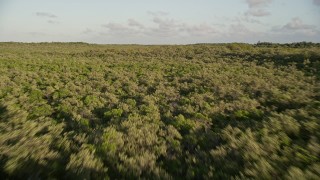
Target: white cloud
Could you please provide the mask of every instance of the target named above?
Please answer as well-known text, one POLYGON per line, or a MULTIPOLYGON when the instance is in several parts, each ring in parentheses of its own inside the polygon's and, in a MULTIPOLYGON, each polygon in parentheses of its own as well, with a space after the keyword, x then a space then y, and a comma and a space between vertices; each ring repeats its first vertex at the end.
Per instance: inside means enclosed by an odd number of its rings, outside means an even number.
POLYGON ((193 25, 186 25, 182 28, 181 29, 181 30, 186 32, 191 35, 196 36, 202 36, 213 35, 219 32, 212 26, 205 23, 201 23, 203 24, 193 25))
POLYGON ((129 30, 129 28, 119 23, 115 23, 111 22, 107 24, 103 24, 102 27, 104 27, 112 31, 125 31, 129 30))
POLYGON ((52 20, 48 20, 47 23, 52 24, 59 24, 59 22, 57 21, 52 20))
POLYGON ((145 28, 143 27, 145 26, 134 19, 128 19, 128 25, 132 27, 136 27, 141 29, 145 28))
POLYGON ((246 2, 249 6, 251 8, 264 7, 268 5, 268 4, 272 2, 272 0, 246 0, 246 2))
POLYGON ((36 16, 50 18, 57 18, 57 16, 53 14, 46 12, 36 12, 36 16))
POLYGON ((51 13, 45 12, 36 12, 36 14, 35 12, 36 16, 43 18, 47 20, 47 23, 52 24, 59 24, 59 21, 56 20, 57 16, 51 13))
POLYGON ((291 21, 286 24, 282 26, 276 26, 272 28, 272 31, 277 33, 280 34, 299 34, 299 36, 310 36, 319 35, 320 32, 319 31, 316 26, 312 25, 305 24, 300 18, 296 17, 294 18, 292 18, 291 21))
POLYGON ((273 0, 246 0, 246 4, 247 3, 249 8, 248 11, 244 14, 248 16, 261 17, 270 15, 270 11, 269 13, 266 9, 273 0))
POLYGON ((149 27, 145 33, 151 36, 156 36, 165 37, 176 36, 180 33, 178 29, 183 25, 177 21, 173 19, 165 19, 158 17, 154 17, 153 19, 153 23, 157 26, 155 27, 149 27))
POLYGON ((103 23, 102 27, 107 29, 107 31, 100 32, 100 35, 113 36, 117 36, 115 37, 121 38, 130 37, 140 35, 138 34, 142 33, 140 29, 136 29, 128 26, 124 24, 118 23, 108 22, 110 23, 104 24, 103 23))
POLYGON ((130 30, 129 28, 121 24, 117 23, 115 23, 111 22, 107 24, 103 24, 102 27, 106 28, 111 32, 116 32, 120 33, 121 32, 125 32, 130 30))
POLYGON ((315 27, 316 26, 304 24, 302 20, 300 18, 296 17, 294 18, 290 21, 290 22, 283 26, 283 29, 294 30, 299 30, 310 29, 314 29, 315 27))
POLYGON ((319 32, 316 26, 310 25, 298 18, 294 18, 289 22, 277 27, 272 28, 271 31, 256 30, 252 24, 253 23, 258 23, 265 26, 266 25, 251 16, 247 16, 242 13, 236 18, 224 20, 230 22, 224 24, 225 26, 219 26, 209 23, 189 23, 176 19, 171 18, 167 16, 152 16, 150 22, 145 22, 143 23, 131 18, 126 21, 117 23, 111 22, 102 25, 103 30, 89 31, 90 35, 86 36, 88 38, 90 37, 95 38, 94 42, 123 43, 164 44, 177 43, 175 42, 184 43, 215 42, 246 42, 255 43, 259 41, 280 42, 305 41, 312 41, 312 38, 319 37, 319 32))
POLYGON ((225 33, 227 34, 225 35, 227 35, 236 39, 238 39, 235 37, 241 37, 250 39, 248 38, 251 37, 256 36, 260 33, 251 30, 243 24, 239 23, 237 24, 233 24, 229 26, 229 31, 225 33))
POLYGON ((81 33, 84 34, 89 34, 94 32, 92 29, 88 28, 87 28, 81 33))
POLYGON ((212 36, 219 32, 211 25, 206 23, 194 24, 189 24, 175 19, 165 18, 167 17, 154 16, 152 19, 152 24, 148 26, 141 23, 134 19, 128 19, 126 23, 116 23, 110 22, 101 26, 105 29, 103 32, 100 32, 100 35, 107 36, 114 35, 112 36, 131 37, 136 37, 138 36, 142 38, 146 38, 150 37, 155 38, 168 38, 189 37, 212 36))
POLYGON ((244 14, 247 15, 251 15, 257 17, 267 16, 270 15, 270 12, 267 11, 263 9, 250 9, 244 14))

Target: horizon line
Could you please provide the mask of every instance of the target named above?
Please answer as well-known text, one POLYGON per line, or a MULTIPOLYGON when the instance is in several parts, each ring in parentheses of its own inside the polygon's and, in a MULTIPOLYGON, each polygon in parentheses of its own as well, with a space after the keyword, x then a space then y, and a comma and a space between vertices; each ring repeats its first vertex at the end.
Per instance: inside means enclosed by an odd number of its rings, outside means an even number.
POLYGON ((38 41, 34 42, 20 41, 0 41, 0 43, 12 43, 31 44, 38 44, 45 43, 49 44, 52 43, 69 44, 67 43, 74 44, 80 44, 101 45, 132 45, 151 46, 155 45, 153 46, 161 45, 165 46, 166 45, 170 46, 181 45, 199 45, 222 44, 220 45, 227 44, 244 44, 255 45, 259 44, 268 43, 276 45, 296 44, 299 43, 320 44, 320 42, 305 41, 289 42, 279 43, 279 42, 259 41, 255 43, 243 42, 236 42, 238 41, 232 42, 209 42, 189 43, 180 43, 182 44, 176 43, 160 44, 155 43, 151 44, 137 43, 94 43, 82 41, 38 41))

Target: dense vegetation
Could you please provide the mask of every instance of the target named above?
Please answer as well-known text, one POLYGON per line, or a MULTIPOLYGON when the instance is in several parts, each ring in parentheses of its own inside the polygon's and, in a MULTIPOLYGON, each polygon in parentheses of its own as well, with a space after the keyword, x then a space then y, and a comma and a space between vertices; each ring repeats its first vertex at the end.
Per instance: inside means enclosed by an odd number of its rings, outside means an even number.
POLYGON ((122 179, 126 178, 169 179, 249 179, 320 179, 320 94, 319 89, 320 49, 318 44, 287 45, 264 43, 254 45, 242 44, 202 44, 182 46, 97 45, 81 43, 0 43, 0 179, 45 179, 49 178, 66 179, 122 179))

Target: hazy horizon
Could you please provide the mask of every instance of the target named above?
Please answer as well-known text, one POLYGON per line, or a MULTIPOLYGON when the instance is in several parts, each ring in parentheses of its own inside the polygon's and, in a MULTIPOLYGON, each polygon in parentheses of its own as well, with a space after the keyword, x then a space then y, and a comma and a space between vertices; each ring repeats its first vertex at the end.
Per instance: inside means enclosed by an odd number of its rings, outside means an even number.
POLYGON ((186 44, 209 43, 226 43, 235 42, 252 43, 263 42, 288 43, 304 41, 318 43, 320 42, 320 0, 233 0, 220 0, 216 1, 208 0, 173 0, 153 1, 141 0, 131 3, 127 0, 107 1, 94 0, 90 1, 81 0, 77 1, 73 0, 67 1, 58 0, 54 1, 40 0, 23 1, 19 0, 0 0, 0 42, 81 42, 99 44, 186 44))

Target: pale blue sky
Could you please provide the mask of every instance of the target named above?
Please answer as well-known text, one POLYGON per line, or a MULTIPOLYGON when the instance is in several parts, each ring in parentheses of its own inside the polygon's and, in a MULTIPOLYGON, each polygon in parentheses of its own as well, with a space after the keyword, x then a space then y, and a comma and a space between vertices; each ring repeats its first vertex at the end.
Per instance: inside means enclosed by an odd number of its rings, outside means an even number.
POLYGON ((278 42, 290 42, 305 41, 320 42, 320 0, 0 0, 0 41, 38 42, 49 41, 60 41, 67 42, 71 41, 108 44, 112 43, 139 44, 177 44, 200 43, 239 42, 255 43, 259 41, 278 42))

